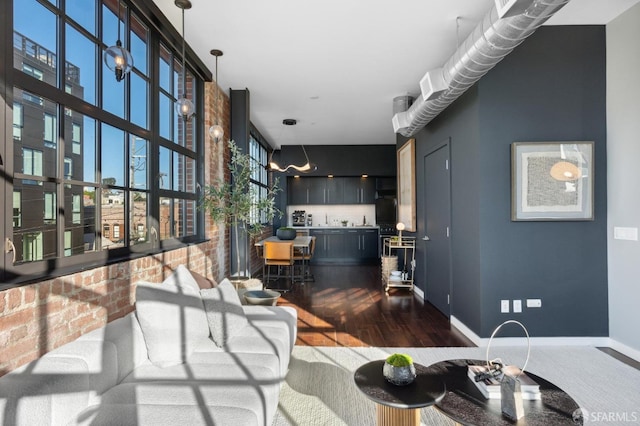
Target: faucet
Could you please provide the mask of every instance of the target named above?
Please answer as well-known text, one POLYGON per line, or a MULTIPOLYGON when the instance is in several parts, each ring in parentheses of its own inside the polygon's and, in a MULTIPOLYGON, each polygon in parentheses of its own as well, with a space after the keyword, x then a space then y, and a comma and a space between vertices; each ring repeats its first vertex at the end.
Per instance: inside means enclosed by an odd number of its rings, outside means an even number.
POLYGON ((325 225, 328 225, 328 216, 326 212, 325 215, 325 225))

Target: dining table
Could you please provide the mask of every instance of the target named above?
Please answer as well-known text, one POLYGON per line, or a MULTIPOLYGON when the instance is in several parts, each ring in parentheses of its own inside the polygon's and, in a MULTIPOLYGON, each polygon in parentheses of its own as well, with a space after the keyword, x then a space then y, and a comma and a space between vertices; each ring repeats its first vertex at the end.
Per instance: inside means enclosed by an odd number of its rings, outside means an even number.
MULTIPOLYGON (((254 245, 259 248, 263 247, 265 242, 292 242, 294 249, 301 249, 305 254, 309 253, 312 237, 305 235, 298 235, 292 240, 285 240, 281 239, 276 236, 271 236, 256 242, 254 245)), ((294 276, 294 280, 299 277, 300 282, 304 283, 305 259, 305 256, 302 256, 302 261, 301 270, 303 271, 298 277, 294 276)))

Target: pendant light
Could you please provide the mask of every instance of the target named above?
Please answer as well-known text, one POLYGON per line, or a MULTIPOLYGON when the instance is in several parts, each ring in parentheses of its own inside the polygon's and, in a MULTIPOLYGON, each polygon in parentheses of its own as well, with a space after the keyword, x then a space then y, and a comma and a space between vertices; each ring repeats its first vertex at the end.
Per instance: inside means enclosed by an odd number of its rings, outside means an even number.
MULTIPOLYGON (((267 169, 271 171, 286 172, 290 169, 294 169, 295 170, 302 173, 309 173, 317 170, 317 165, 310 162, 308 156, 304 147, 304 145, 300 145, 304 154, 306 161, 306 163, 300 166, 293 164, 288 165, 284 167, 279 166, 273 159, 273 153, 271 153, 271 157, 268 164, 267 169)), ((286 126, 293 126, 297 124, 297 120, 293 119, 284 119, 282 123, 286 126)))
POLYGON ((186 71, 185 50, 185 34, 184 13, 185 9, 189 9, 193 6, 189 0, 175 0, 175 5, 182 10, 182 86, 183 96, 176 103, 175 107, 177 112, 185 121, 189 121, 194 114, 195 110, 193 103, 187 98, 186 71))
POLYGON ((115 72, 116 81, 120 82, 124 79, 125 75, 131 71, 133 67, 133 58, 130 52, 126 49, 122 47, 122 43, 120 39, 120 27, 121 17, 120 0, 118 0, 118 12, 117 16, 118 26, 118 31, 116 45, 108 47, 105 51, 103 57, 105 64, 110 70, 115 72))
POLYGON ((217 113, 218 103, 218 96, 219 91, 218 80, 218 57, 223 56, 223 51, 216 49, 210 51, 211 55, 215 56, 215 78, 216 90, 214 102, 214 106, 213 110, 216 117, 215 120, 215 124, 209 128, 209 134, 212 139, 217 142, 223 138, 224 134, 224 130, 219 123, 219 114, 217 113))

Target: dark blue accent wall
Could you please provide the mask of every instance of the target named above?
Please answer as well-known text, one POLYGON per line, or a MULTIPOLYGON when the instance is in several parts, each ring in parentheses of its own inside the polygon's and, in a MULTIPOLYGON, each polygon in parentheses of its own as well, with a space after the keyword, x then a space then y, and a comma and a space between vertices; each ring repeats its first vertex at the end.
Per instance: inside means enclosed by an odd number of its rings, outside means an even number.
MULTIPOLYGON (((496 326, 505 320, 513 318, 524 322, 532 336, 608 336, 606 208, 606 71, 605 26, 563 26, 541 28, 419 133, 416 138, 418 237, 424 234, 424 224, 420 214, 425 202, 420 191, 424 174, 422 167, 424 155, 449 137, 451 150, 452 214, 452 315, 481 337, 488 337, 496 326), (510 169, 510 144, 517 141, 581 141, 595 141, 595 220, 571 222, 511 222, 510 169), (523 313, 500 314, 500 300, 540 298, 543 304, 541 309, 523 308, 523 313)), ((424 289, 426 284, 419 277, 418 286, 424 289)))

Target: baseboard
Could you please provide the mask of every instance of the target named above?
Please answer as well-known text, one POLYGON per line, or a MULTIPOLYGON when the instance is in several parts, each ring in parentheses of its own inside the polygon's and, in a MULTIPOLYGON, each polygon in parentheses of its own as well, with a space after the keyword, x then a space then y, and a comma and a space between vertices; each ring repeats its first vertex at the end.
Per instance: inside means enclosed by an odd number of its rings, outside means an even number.
MULTIPOLYGON (((611 341, 610 337, 531 337, 531 345, 544 346, 579 346, 610 347, 611 341)), ((453 316, 450 316, 450 323, 475 344, 478 346, 486 346, 489 342, 489 338, 482 338, 475 333, 459 320, 453 316)), ((508 346, 526 344, 526 337, 494 337, 491 343, 494 346, 508 346)), ((625 353, 626 356, 634 357, 625 353)), ((611 348, 618 350, 614 347, 611 348)))
POLYGON ((414 296, 419 298, 419 300, 424 301, 425 297, 424 296, 424 292, 418 287, 414 285, 413 289, 414 295, 414 296))
POLYGON ((626 356, 631 358, 639 362, 640 362, 640 350, 635 349, 628 346, 624 344, 619 342, 612 338, 609 338, 609 344, 606 346, 621 353, 626 356))

